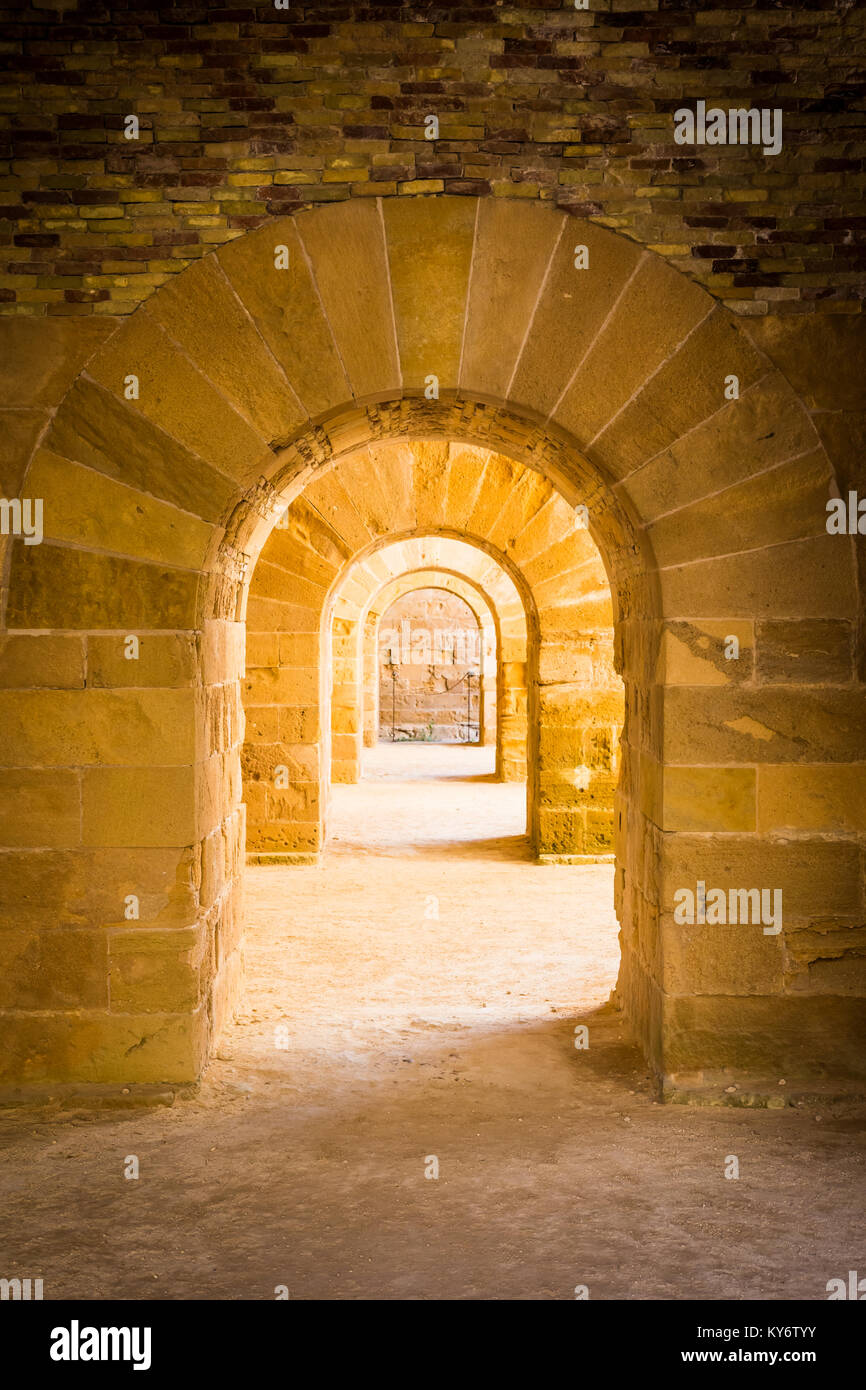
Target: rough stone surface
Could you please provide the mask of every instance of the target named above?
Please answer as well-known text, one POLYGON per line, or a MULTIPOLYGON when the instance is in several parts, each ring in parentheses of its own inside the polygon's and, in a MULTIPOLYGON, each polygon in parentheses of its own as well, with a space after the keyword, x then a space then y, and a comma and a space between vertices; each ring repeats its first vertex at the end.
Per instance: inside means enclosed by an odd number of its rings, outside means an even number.
MULTIPOLYGON (((546 202, 621 230, 734 305, 773 314, 810 305, 857 310, 862 293, 862 250, 849 232, 863 220, 863 143, 854 101, 863 49, 863 9, 826 0, 805 7, 661 5, 633 11, 620 6, 462 7, 394 13, 347 3, 337 12, 293 5, 288 14, 267 4, 226 11, 220 0, 179 8, 160 3, 141 13, 118 3, 75 4, 57 13, 29 2, 0 11, 7 38, 5 89, 16 118, 5 121, 2 308, 13 314, 128 314, 161 284, 215 246, 305 207, 344 201, 357 206, 355 245, 373 233, 362 221, 371 195, 396 203, 415 194, 546 202), (673 112, 700 99, 710 106, 780 108, 784 143, 775 157, 750 146, 677 145, 673 112), (128 114, 139 116, 138 139, 124 137, 128 114), (439 120, 438 139, 425 138, 431 115, 439 120)), ((363 348, 347 366, 363 392, 363 348)), ((382 300, 371 292, 363 311, 373 313, 382 300)))
MULTIPOLYGON (((358 206, 353 196, 294 215, 264 213, 262 226, 204 227, 215 255, 161 291, 151 279, 141 314, 93 320, 61 285, 28 291, 1 320, 3 486, 46 493, 45 539, 3 538, 4 837, 0 860, 4 953, 17 993, 0 1015, 7 1080, 180 1082, 198 1075, 239 995, 245 814, 266 856, 320 851, 333 760, 355 758, 364 723, 344 696, 358 674, 343 651, 330 671, 328 604, 342 580, 340 623, 394 577, 379 559, 384 546, 425 537, 465 543, 510 575, 523 607, 524 632, 502 620, 502 766, 526 758, 530 843, 555 858, 613 850, 622 954, 616 994, 657 1077, 674 1090, 769 1056, 809 1075, 854 1077, 863 986, 864 832, 857 780, 866 758, 863 538, 825 533, 826 498, 863 485, 862 318, 832 312, 737 319, 630 224, 612 230, 587 206, 556 209, 524 180, 506 216, 494 212, 502 190, 431 189, 432 176, 358 206), (674 892, 715 878, 725 889, 782 891, 785 922, 777 943, 731 951, 711 931, 671 939, 674 892), (290 773, 269 804, 262 782, 277 747, 290 773), (490 298, 494 266, 520 291, 490 298), (723 394, 731 365, 744 377, 738 401, 723 394), (579 237, 591 252, 587 270, 567 260, 579 237), (290 251, 285 273, 274 265, 275 234, 290 251), (333 723, 323 673, 338 674, 333 723), (69 935, 69 978, 64 965, 53 931, 69 935), (136 951, 143 930, 153 931, 154 955, 136 951), (244 673, 244 632, 257 640, 244 673), (290 528, 274 528, 288 503, 290 528)), ((147 214, 135 233, 91 201, 71 234, 107 253, 148 249, 147 214)), ((5 171, 26 206, 39 208, 42 148, 5 171)), ((78 161, 124 139, 62 139, 64 179, 89 178, 78 161)), ((813 208, 841 184, 855 192, 855 170, 818 172, 813 208)), ((806 289, 838 309, 840 281, 814 266, 806 289)), ((815 6, 797 16, 815 28, 861 21, 815 6)), ((576 129, 584 112, 533 111, 534 141, 555 114, 576 129)), ((11 233, 21 263, 52 250, 11 233)), ((50 80, 72 51, 33 59, 50 80)), ((753 6, 725 22, 745 31, 764 13, 753 6)), ((693 188, 703 199, 714 171, 699 170, 693 188)), ((688 31, 717 15, 690 10, 688 31)), ((836 50, 815 37, 824 70, 836 50)), ((45 121, 57 115, 48 80, 45 121)))

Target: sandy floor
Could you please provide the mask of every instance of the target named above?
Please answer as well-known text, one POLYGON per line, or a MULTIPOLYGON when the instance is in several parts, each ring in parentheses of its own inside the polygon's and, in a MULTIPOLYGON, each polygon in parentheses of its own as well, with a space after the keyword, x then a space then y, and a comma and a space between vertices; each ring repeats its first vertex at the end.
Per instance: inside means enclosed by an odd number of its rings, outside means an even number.
POLYGON ((864 1264, 862 1123, 839 1110, 719 1110, 654 1105, 645 1069, 607 1002, 619 962, 609 866, 540 867, 526 856, 523 788, 492 783, 486 749, 384 746, 370 755, 367 781, 334 790, 332 844, 320 867, 253 869, 248 882, 247 1001, 195 1099, 134 1112, 6 1114, 0 1127, 0 1276, 43 1277, 46 1298, 268 1299, 281 1284, 297 1299, 571 1299, 576 1285, 587 1285, 592 1299, 824 1299, 826 1281, 864 1264), (124 1180, 124 1159, 134 1153, 141 1163, 138 1181, 124 1180), (588 1025, 590 1049, 574 1049, 574 1028, 588 1025), (740 1180, 723 1177, 729 1154, 739 1156, 740 1180), (424 1178, 435 1154, 439 1179, 424 1178))

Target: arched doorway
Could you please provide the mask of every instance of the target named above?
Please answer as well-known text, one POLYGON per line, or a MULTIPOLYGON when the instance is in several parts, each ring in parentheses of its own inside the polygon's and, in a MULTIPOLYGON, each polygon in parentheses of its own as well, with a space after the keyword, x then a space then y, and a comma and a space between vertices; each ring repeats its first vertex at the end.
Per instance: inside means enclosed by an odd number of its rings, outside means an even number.
POLYGON ((492 682, 495 690, 495 648, 487 653, 486 673, 482 622, 467 599, 436 586, 414 588, 392 601, 383 614, 376 644, 378 708, 378 734, 380 741, 413 741, 438 744, 484 744, 484 698, 492 682))
MULTIPOLYGON (((346 621, 356 618, 369 587, 409 554, 444 553, 498 592, 513 660, 503 664, 503 709, 526 729, 528 828, 534 852, 545 862, 591 858, 611 850, 623 691, 613 667, 613 600, 601 556, 585 524, 582 508, 570 505, 555 485, 518 462, 477 446, 447 443, 433 452, 424 442, 410 441, 357 449, 312 479, 289 504, 263 544, 250 583, 246 615, 251 651, 268 651, 264 664, 248 670, 244 697, 250 725, 244 763, 251 782, 247 827, 249 852, 272 861, 301 862, 321 851, 327 832, 331 676, 334 603, 346 621), (281 721, 287 734, 272 736, 281 721)), ((348 716, 360 727, 358 710, 348 716)))
MULTIPOLYGON (((425 582, 462 596, 473 606, 484 629, 498 689, 485 693, 485 734, 497 744, 496 776, 502 780, 526 782, 527 750, 527 664, 529 655, 527 615, 519 590, 508 573, 491 556, 466 541, 440 536, 394 542, 375 552, 372 565, 363 560, 350 571, 352 581, 361 584, 367 607, 345 600, 340 586, 332 600, 334 610, 332 644, 341 638, 344 652, 363 665, 363 678, 341 688, 344 709, 348 700, 349 718, 359 730, 363 722, 363 741, 368 747, 375 743, 378 718, 377 689, 371 678, 375 661, 376 636, 384 606, 397 596, 425 582), (383 582, 381 566, 393 577, 383 582), (491 705, 495 706, 496 728, 490 716, 491 705)), ((361 739, 340 748, 349 758, 349 770, 341 767, 339 780, 353 780, 357 774, 361 739)))
MULTIPOLYGON (((822 970, 822 935, 835 932, 841 961, 853 962, 848 935, 862 909, 861 841, 846 825, 839 769, 866 738, 862 700, 851 665, 859 601, 851 538, 826 534, 825 504, 837 481, 808 413, 782 376, 706 292, 627 239, 549 208, 455 197, 403 198, 318 208, 243 236, 166 285, 96 352, 60 404, 29 465, 24 490, 45 499, 45 543, 10 547, 6 628, 33 653, 3 697, 9 786, 26 800, 4 868, 16 921, 30 913, 37 856, 46 926, 25 942, 9 939, 13 1003, 1 1016, 6 1081, 187 1079, 197 1076, 238 990, 243 819, 240 797, 242 627, 248 578, 278 513, 336 464, 384 441, 456 441, 518 463, 532 476, 586 516, 611 580, 617 668, 625 685, 626 721, 616 821, 617 897, 624 953, 618 996, 654 1070, 669 1088, 720 1083, 730 1075, 861 1075, 861 986, 856 972, 822 970), (766 888, 784 893, 785 928, 772 936, 753 923, 715 932, 702 922, 685 932, 674 919, 675 894, 702 881, 726 892, 766 888), (825 688, 790 661, 782 701, 775 649, 805 653, 830 630, 842 638, 844 680, 825 688), (830 806, 808 792, 814 769, 826 769, 830 806), (56 652, 73 653, 68 676, 57 686, 56 652), (275 265, 275 244, 287 248, 287 270, 275 265), (723 385, 733 374, 740 392, 728 401, 723 385)), ((558 723, 555 644, 540 641, 538 739, 558 723)), ((536 797, 538 845, 557 844, 562 807, 546 818, 536 797)), ((291 723, 293 747, 311 748, 309 719, 291 723)), ((318 627, 298 633, 300 652, 318 640, 318 627)))

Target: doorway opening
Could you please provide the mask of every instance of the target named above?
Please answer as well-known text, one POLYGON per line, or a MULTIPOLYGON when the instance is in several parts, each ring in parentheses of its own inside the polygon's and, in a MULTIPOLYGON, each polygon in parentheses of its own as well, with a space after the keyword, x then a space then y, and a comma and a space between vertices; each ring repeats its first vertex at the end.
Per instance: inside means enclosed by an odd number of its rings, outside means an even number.
POLYGON ((1 1013, 8 1081, 183 1082, 198 1078, 240 993, 243 861, 312 865, 327 849, 331 751, 326 610, 344 571, 361 563, 372 580, 383 546, 423 539, 463 541, 507 572, 526 604, 526 781, 531 851, 541 862, 580 863, 617 848, 616 903, 623 934, 617 995, 663 1088, 727 1088, 734 1076, 862 1076, 856 926, 862 916, 862 837, 850 809, 863 701, 857 687, 858 586, 855 549, 824 529, 826 499, 845 481, 804 400, 776 364, 781 343, 764 342, 654 252, 542 202, 424 196, 350 200, 271 222, 194 264, 88 354, 55 375, 46 428, 20 474, 52 519, 41 545, 10 544, 5 586, 12 684, 6 695, 10 786, 34 798, 7 851, 10 980, 1 1013), (785 927, 778 935, 680 931, 676 894, 697 881, 739 892, 758 862, 786 898, 785 927), (627 705, 618 782, 622 689, 603 681, 614 654, 627 705), (591 272, 575 266, 573 235, 589 253, 591 272), (733 372, 741 398, 727 401, 719 385, 733 372), (143 389, 130 401, 123 385, 131 371, 143 389), (274 230, 289 265, 274 265, 274 230))
MULTIPOLYGON (((438 1068, 463 1036, 487 1043, 502 1031, 545 1029, 608 1004, 620 956, 614 905, 613 834, 624 694, 613 660, 613 598, 602 560, 580 512, 538 474, 477 446, 409 441, 367 448, 314 477, 289 505, 262 546, 250 583, 247 612, 246 747, 248 838, 248 972, 284 978, 274 994, 273 1026, 283 1028, 301 1069, 329 1048, 344 1058, 349 1033, 360 1076, 379 1076, 394 1063, 392 1047, 438 1068)), ((531 1069, 536 1039, 528 1038, 525 1065, 531 1069)))
POLYGON ((495 630, 488 628, 488 648, 479 618, 465 599, 444 589, 418 588, 393 601, 380 620, 377 648, 379 713, 378 742, 414 742, 451 745, 485 744, 485 723, 495 716, 495 630), (485 709, 488 687, 492 687, 492 708, 485 709))
MULTIPOLYGON (((381 786, 370 810, 377 831, 390 843, 410 844, 419 837, 427 844, 511 840, 521 855, 527 856, 527 745, 528 673, 531 656, 526 604, 511 576, 497 561, 464 538, 412 537, 384 545, 345 572, 331 599, 331 782, 338 787, 367 779, 381 786), (443 782, 451 789, 442 801, 443 782), (504 782, 510 790, 491 790, 504 782)), ((336 789, 329 800, 327 845, 352 839, 351 816, 361 801, 336 789)))

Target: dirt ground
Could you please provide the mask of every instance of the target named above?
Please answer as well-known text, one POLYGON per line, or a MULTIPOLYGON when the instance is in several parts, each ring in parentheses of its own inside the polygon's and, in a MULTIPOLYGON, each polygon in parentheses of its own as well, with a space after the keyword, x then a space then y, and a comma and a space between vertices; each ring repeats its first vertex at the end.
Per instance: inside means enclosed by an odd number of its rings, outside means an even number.
POLYGON ((863 1121, 841 1107, 748 1111, 656 1104, 643 1063, 607 1002, 619 962, 610 866, 537 866, 526 854, 523 788, 493 783, 487 749, 395 745, 371 751, 364 783, 334 788, 333 840, 320 866, 252 869, 248 877, 247 1000, 195 1098, 149 1110, 6 1112, 0 1123, 0 1277, 43 1277, 46 1298, 272 1299, 281 1284, 293 1299, 560 1300, 586 1285, 591 1299, 825 1299, 827 1280, 864 1267, 863 1121), (128 1155, 139 1158, 139 1179, 123 1178, 128 1155), (739 1180, 724 1178, 729 1154, 739 1157, 739 1180), (588 1026, 589 1049, 573 1046, 579 1024, 588 1026))

